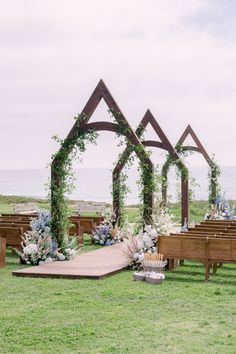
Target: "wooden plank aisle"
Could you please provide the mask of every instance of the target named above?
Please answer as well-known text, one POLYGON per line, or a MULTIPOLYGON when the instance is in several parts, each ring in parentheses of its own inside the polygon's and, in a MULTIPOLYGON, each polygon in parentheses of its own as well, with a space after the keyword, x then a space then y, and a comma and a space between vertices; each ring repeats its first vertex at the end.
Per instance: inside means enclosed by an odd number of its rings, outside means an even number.
POLYGON ((116 273, 128 267, 129 261, 122 251, 122 246, 120 243, 112 246, 104 247, 103 248, 86 253, 77 255, 72 261, 57 261, 52 263, 40 265, 14 271, 12 274, 19 277, 33 277, 56 278, 64 278, 79 279, 83 278, 92 279, 101 279, 116 273))

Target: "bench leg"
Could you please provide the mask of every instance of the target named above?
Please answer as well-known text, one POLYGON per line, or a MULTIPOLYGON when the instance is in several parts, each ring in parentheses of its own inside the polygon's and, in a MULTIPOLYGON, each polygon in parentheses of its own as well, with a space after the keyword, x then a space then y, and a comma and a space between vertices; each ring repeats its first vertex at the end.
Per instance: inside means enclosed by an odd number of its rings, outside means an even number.
POLYGON ((181 259, 179 262, 180 265, 184 265, 184 260, 181 259))
POLYGON ((168 270, 173 270, 174 266, 174 260, 172 259, 168 259, 168 270))
POLYGON ((216 274, 217 270, 217 263, 213 263, 213 274, 216 274))
POLYGON ((78 241, 78 246, 81 247, 83 246, 83 233, 82 235, 78 235, 77 239, 78 241))
POLYGON ((210 270, 211 264, 207 262, 205 262, 205 281, 208 281, 209 280, 210 270))
POLYGON ((178 260, 176 259, 168 259, 168 270, 175 270, 177 267, 178 260))
POLYGON ((223 262, 219 262, 218 265, 219 268, 222 268, 223 264, 223 262))

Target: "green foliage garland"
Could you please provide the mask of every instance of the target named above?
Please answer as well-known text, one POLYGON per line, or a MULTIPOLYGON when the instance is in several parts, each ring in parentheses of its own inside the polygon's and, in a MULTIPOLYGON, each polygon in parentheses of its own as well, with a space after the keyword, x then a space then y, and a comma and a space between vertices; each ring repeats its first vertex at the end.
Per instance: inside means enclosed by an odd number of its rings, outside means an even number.
POLYGON ((51 181, 50 190, 52 217, 51 226, 53 237, 57 239, 60 247, 65 248, 68 242, 67 235, 69 224, 69 214, 68 199, 65 195, 71 193, 74 187, 73 162, 79 152, 80 153, 85 152, 87 143, 96 143, 97 133, 92 130, 83 131, 82 126, 86 119, 87 119, 85 115, 79 115, 75 117, 76 123, 76 134, 71 138, 67 137, 64 141, 55 136, 52 138, 60 144, 60 148, 58 152, 52 156, 51 173, 51 181))
POLYGON ((208 174, 209 186, 208 188, 209 192, 208 199, 209 205, 215 204, 216 200, 220 193, 220 189, 219 178, 221 174, 221 170, 219 165, 217 164, 215 160, 215 156, 213 155, 210 166, 208 170, 208 174))
MULTIPOLYGON (((151 194, 154 190, 154 181, 153 170, 151 166, 147 163, 145 157, 140 159, 139 164, 140 179, 138 182, 140 189, 139 199, 141 204, 139 210, 141 220, 144 226, 144 221, 145 219, 147 224, 151 212, 149 208, 149 200, 147 200, 147 196, 151 194)), ((134 157, 132 153, 135 152, 137 156, 142 156, 144 151, 144 147, 133 144, 130 140, 131 131, 125 122, 119 123, 118 127, 117 138, 124 137, 124 141, 120 141, 118 145, 119 146, 126 144, 126 153, 127 153, 124 157, 124 162, 128 168, 132 166, 134 161, 134 157)), ((120 219, 120 225, 123 225, 125 222, 125 199, 129 190, 125 183, 128 177, 127 171, 123 171, 117 181, 113 186, 113 198, 119 201, 120 211, 119 209, 120 219)), ((112 110, 108 110, 115 118, 119 113, 112 110)))

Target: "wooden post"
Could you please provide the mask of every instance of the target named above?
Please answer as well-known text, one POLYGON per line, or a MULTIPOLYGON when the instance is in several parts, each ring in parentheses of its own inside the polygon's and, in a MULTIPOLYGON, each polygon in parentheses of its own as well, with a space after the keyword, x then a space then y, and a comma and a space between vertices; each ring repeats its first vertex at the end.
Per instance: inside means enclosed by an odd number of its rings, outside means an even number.
POLYGON ((5 261, 6 245, 6 240, 5 238, 1 238, 0 236, 0 268, 3 268, 5 265, 5 261))

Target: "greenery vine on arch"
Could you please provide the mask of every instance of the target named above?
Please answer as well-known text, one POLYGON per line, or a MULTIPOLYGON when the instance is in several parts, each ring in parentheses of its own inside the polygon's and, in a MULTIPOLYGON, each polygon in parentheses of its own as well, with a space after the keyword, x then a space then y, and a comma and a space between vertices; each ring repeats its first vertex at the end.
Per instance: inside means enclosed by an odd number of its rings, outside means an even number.
MULTIPOLYGON (((152 223, 152 207, 150 207, 150 203, 149 196, 154 194, 155 189, 155 181, 153 165, 148 163, 147 159, 143 158, 142 156, 145 148, 141 145, 136 145, 131 142, 127 137, 127 126, 119 125, 117 136, 125 136, 125 142, 119 143, 119 147, 120 146, 125 144, 126 148, 119 156, 118 162, 113 172, 113 196, 115 205, 119 205, 119 209, 115 210, 116 214, 119 218, 120 222, 118 223, 122 226, 125 222, 125 218, 126 214, 124 209, 125 203, 125 199, 129 190, 125 183, 128 177, 127 173, 123 170, 124 164, 126 169, 130 168, 134 162, 134 157, 132 153, 135 152, 139 159, 139 167, 140 177, 138 182, 139 190, 139 198, 142 206, 139 210, 139 216, 142 221, 142 225, 152 223), (120 167, 123 169, 121 173, 120 167)), ((146 150, 146 154, 150 157, 148 152, 146 150)))
MULTIPOLYGON (((62 141, 58 139, 61 146, 58 152, 53 156, 53 160, 51 166, 51 206, 52 222, 51 227, 53 236, 57 239, 60 247, 65 247, 67 242, 68 210, 64 192, 68 191, 72 179, 70 173, 70 168, 77 151, 83 152, 87 142, 95 142, 97 136, 96 132, 102 130, 114 132, 117 134, 123 134, 134 147, 135 151, 139 157, 149 168, 149 176, 152 177, 152 164, 144 148, 116 103, 102 80, 100 80, 97 86, 83 109, 82 114, 77 117, 76 122, 72 128, 66 139, 62 141), (92 123, 88 123, 91 116, 98 105, 102 98, 103 98, 114 116, 116 123, 104 122, 101 121, 92 123)), ((144 193, 150 193, 143 196, 147 207, 145 210, 144 218, 149 216, 152 208, 152 195, 149 190, 144 188, 144 193)))
POLYGON ((208 190, 208 200, 209 206, 214 205, 215 205, 217 197, 219 197, 220 191, 220 189, 219 178, 221 174, 221 170, 219 165, 217 164, 215 160, 215 156, 213 154, 208 171, 208 179, 209 183, 208 190))
POLYGON ((98 134, 93 130, 84 131, 81 127, 87 117, 82 114, 75 117, 76 123, 76 134, 72 137, 68 137, 64 140, 60 139, 56 136, 52 137, 60 144, 60 149, 56 154, 52 155, 51 174, 50 194, 51 200, 52 222, 51 220, 52 237, 56 238, 61 248, 64 249, 67 243, 67 233, 69 226, 69 220, 68 218, 70 213, 69 208, 67 194, 71 192, 74 188, 74 178, 72 166, 73 160, 77 157, 78 153, 83 153, 86 149, 86 143, 95 143, 98 134))

